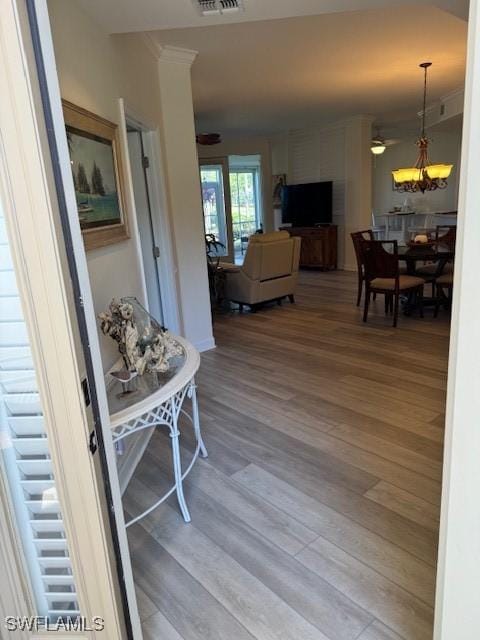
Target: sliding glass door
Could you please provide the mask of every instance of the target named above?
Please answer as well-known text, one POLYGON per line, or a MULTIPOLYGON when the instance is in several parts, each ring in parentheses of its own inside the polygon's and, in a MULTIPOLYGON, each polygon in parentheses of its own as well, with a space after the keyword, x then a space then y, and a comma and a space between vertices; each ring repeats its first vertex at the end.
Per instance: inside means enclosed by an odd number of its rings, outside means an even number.
POLYGON ((235 262, 241 262, 247 246, 249 237, 257 231, 261 227, 260 204, 260 188, 259 171, 257 167, 247 168, 237 168, 231 167, 229 171, 232 212, 232 229, 234 244, 235 262))
POLYGON ((221 244, 218 248, 218 255, 227 261, 242 263, 250 236, 262 227, 261 202, 260 156, 232 156, 221 158, 201 159, 200 166, 205 233, 214 235, 221 244))
POLYGON ((228 179, 228 163, 226 158, 217 158, 209 160, 202 160, 200 164, 200 173, 205 234, 213 236, 218 243, 216 247, 216 253, 225 260, 232 262, 234 257, 230 194, 230 189, 228 179))

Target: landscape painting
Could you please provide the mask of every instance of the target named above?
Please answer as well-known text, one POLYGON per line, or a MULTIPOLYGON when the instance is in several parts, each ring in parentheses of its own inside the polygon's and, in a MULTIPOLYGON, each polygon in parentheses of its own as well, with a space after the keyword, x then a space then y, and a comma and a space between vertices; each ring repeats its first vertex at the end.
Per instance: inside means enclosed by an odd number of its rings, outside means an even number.
POLYGON ((63 100, 63 108, 68 146, 79 221, 86 249, 89 250, 124 240, 129 237, 127 221, 123 204, 123 194, 120 149, 117 125, 93 113, 63 100))
POLYGON ((88 229, 121 223, 121 213, 116 180, 113 147, 110 141, 100 139, 67 127, 67 136, 70 152, 72 171, 81 229, 88 229))

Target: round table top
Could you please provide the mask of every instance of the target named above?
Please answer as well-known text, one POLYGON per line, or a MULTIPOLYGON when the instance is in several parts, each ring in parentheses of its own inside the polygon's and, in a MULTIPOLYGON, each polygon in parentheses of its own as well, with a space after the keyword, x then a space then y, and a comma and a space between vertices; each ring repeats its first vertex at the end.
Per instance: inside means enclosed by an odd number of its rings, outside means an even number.
POLYGON ((398 260, 427 260, 431 261, 440 260, 449 260, 453 258, 455 253, 453 249, 446 245, 440 243, 426 244, 418 243, 414 245, 402 246, 398 246, 398 260))
POLYGON ((147 413, 165 402, 183 388, 193 377, 198 370, 200 363, 200 356, 198 351, 184 338, 174 335, 173 337, 183 348, 185 356, 178 356, 181 360, 176 367, 164 374, 159 374, 160 385, 152 374, 146 374, 135 378, 137 390, 123 396, 118 392, 122 389, 120 383, 116 382, 107 390, 107 395, 110 412, 110 427, 114 429, 137 417, 147 413))

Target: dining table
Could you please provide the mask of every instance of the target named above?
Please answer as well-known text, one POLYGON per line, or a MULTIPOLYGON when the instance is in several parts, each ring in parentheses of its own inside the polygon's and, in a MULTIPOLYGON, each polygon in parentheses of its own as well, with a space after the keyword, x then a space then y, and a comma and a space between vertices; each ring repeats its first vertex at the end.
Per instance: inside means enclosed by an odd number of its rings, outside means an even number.
POLYGON ((455 252, 452 247, 438 241, 426 243, 411 243, 405 246, 398 246, 398 261, 405 262, 408 275, 416 275, 417 263, 435 263, 438 267, 432 274, 433 278, 441 275, 446 264, 454 259, 455 252))
MULTIPOLYGON (((419 263, 436 265, 436 269, 429 275, 429 281, 433 281, 442 274, 446 264, 454 259, 455 252, 452 247, 438 241, 425 243, 411 243, 405 246, 398 246, 398 262, 405 262, 407 275, 419 275, 417 271, 419 263)), ((417 302, 411 298, 405 298, 402 302, 403 311, 405 315, 410 315, 413 309, 417 306, 417 302)), ((423 306, 438 306, 439 301, 433 290, 431 296, 423 296, 423 306)))

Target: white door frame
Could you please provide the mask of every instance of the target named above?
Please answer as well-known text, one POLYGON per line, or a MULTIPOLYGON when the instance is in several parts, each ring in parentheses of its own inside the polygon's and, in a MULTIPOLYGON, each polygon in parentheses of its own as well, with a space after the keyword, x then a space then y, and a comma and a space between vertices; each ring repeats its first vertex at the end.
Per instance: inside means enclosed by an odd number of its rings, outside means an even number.
POLYGON ((477 640, 480 636, 480 307, 478 262, 480 243, 480 182, 477 177, 480 163, 480 8, 478 0, 470 0, 468 51, 458 215, 457 240, 448 382, 443 483, 434 640, 477 640))
MULTIPOLYGON (((164 177, 165 171, 161 153, 160 134, 158 130, 122 100, 120 100, 121 109, 120 128, 124 129, 125 140, 127 135, 126 125, 129 124, 141 131, 145 154, 149 159, 150 165, 146 172, 148 190, 150 201, 154 239, 160 250, 160 255, 158 259, 158 269, 164 325, 173 332, 183 335, 183 326, 178 289, 178 270, 174 244, 172 226, 170 222, 164 177)), ((129 190, 133 195, 133 186, 131 182, 131 171, 129 154, 125 153, 125 164, 129 182, 129 190)), ((144 270, 142 261, 141 269, 144 270)))
MULTIPOLYGON (((227 261, 235 262, 235 254, 233 232, 233 225, 231 199, 230 188, 229 167, 228 156, 221 156, 217 157, 199 158, 199 173, 200 185, 201 183, 201 169, 210 165, 221 166, 222 168, 223 189, 224 195, 225 219, 227 238, 227 248, 228 254, 221 257, 227 261)), ((202 200, 202 216, 204 216, 203 205, 203 197, 202 200)))
MULTIPOLYGON (((82 614, 88 617, 100 615, 105 618, 105 631, 76 634, 78 638, 121 639, 126 637, 122 606, 118 593, 118 577, 111 551, 111 540, 100 505, 104 497, 104 486, 99 484, 94 461, 88 446, 89 427, 76 354, 74 329, 77 320, 69 302, 70 283, 64 268, 65 258, 58 221, 58 206, 50 159, 50 151, 44 124, 25 1, 21 0, 0 0, 0 76, 1 190, 12 255, 25 315, 49 439, 49 444, 82 614)), ((7 559, 7 571, 0 573, 0 580, 9 582, 0 591, 11 588, 18 604, 30 607, 31 598, 19 569, 18 555, 7 559)), ((43 0, 35 2, 44 43, 48 69, 55 71, 46 4, 43 0)), ((87 287, 84 302, 87 318, 93 325, 90 347, 95 354, 99 352, 92 301, 87 287)), ((57 122, 63 122, 56 75, 49 78, 53 109, 57 122)), ((0 530, 1 546, 19 548, 13 529, 4 525, 0 530)), ((22 611, 1 611, 2 615, 34 614, 32 608, 22 611)), ((76 208, 73 190, 66 194, 72 209, 76 208)), ((104 396, 100 401, 104 417, 109 417, 104 396)), ((71 174, 69 163, 61 168, 64 176, 71 174)), ((8 505, 3 495, 0 506, 3 514, 8 505)), ((89 278, 84 264, 79 278, 89 278)), ((9 605, 2 596, 0 606, 9 605)), ((68 154, 65 141, 62 155, 68 154)), ((81 243, 81 237, 75 237, 74 242, 81 243)), ((37 637, 29 633, 24 638, 37 637)))

